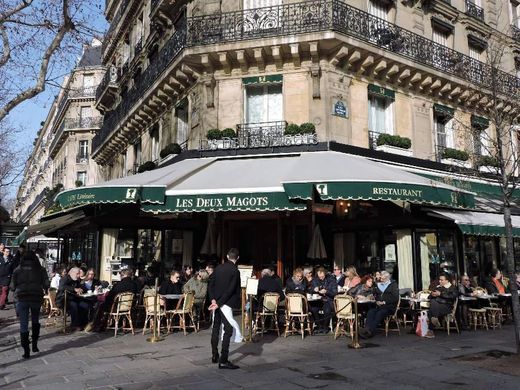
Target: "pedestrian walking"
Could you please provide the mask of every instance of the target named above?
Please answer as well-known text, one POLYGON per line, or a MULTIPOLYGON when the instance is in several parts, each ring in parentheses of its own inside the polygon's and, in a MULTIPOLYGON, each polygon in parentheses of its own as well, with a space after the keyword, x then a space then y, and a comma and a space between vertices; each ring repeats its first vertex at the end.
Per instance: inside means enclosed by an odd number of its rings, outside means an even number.
POLYGON ((9 288, 11 277, 14 267, 14 263, 9 248, 4 247, 2 253, 0 253, 0 310, 5 310, 8 296, 9 288))
POLYGON ((211 278, 208 286, 211 303, 208 310, 213 311, 213 322, 211 342, 212 350, 212 363, 218 363, 219 369, 238 369, 239 367, 228 360, 230 341, 234 331, 237 334, 234 341, 241 340, 240 329, 233 317, 232 310, 239 307, 241 301, 240 274, 236 265, 239 258, 239 254, 238 249, 232 248, 227 255, 227 261, 216 268, 211 278), (222 339, 221 352, 220 357, 218 351, 218 346, 222 324, 224 329, 224 334, 222 339))
POLYGON ((30 358, 29 323, 29 310, 31 315, 32 331, 32 353, 40 352, 37 345, 40 332, 40 326, 39 322, 40 308, 43 302, 44 290, 49 289, 49 280, 46 270, 41 266, 37 257, 34 252, 27 252, 21 259, 21 263, 13 272, 10 288, 14 292, 16 303, 16 310, 20 319, 20 334, 21 344, 24 350, 23 358, 30 358))

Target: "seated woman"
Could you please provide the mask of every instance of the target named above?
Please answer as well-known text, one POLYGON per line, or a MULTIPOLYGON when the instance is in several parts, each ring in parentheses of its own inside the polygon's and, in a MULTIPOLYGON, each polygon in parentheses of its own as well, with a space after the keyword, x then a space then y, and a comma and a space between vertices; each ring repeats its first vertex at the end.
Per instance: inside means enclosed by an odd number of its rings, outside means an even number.
POLYGON ((350 295, 357 298, 361 297, 364 298, 370 298, 374 296, 374 278, 370 275, 365 275, 361 280, 360 284, 354 288, 351 288, 348 293, 350 295))
POLYGON ((358 286, 361 282, 361 279, 358 274, 356 268, 353 266, 349 266, 346 268, 345 275, 346 277, 344 282, 343 291, 345 291, 350 295, 352 295, 349 291, 354 288, 358 286))
POLYGON ((194 309, 195 321, 197 321, 201 314, 203 309, 203 305, 206 298, 207 292, 209 275, 206 270, 201 270, 183 286, 182 291, 185 293, 192 291, 194 292, 194 309))
POLYGON ((489 278, 484 281, 484 288, 487 290, 488 294, 504 294, 509 292, 507 287, 503 284, 503 277, 501 271, 497 269, 492 270, 489 278))
POLYGON ((99 280, 95 278, 95 271, 93 268, 89 268, 86 274, 85 279, 83 279, 81 283, 82 287, 85 292, 90 291, 94 291, 96 287, 100 286, 101 284, 99 280))
POLYGON ((56 300, 58 306, 63 308, 65 304, 65 298, 67 303, 67 311, 71 316, 71 327, 75 330, 79 330, 84 328, 88 321, 88 315, 90 308, 90 303, 79 296, 83 293, 80 283, 80 269, 74 266, 69 272, 67 276, 61 279, 59 285, 56 300))
MULTIPOLYGON (((171 295, 173 294, 178 295, 182 295, 182 284, 180 281, 181 276, 179 271, 174 270, 170 272, 170 278, 162 283, 159 289, 159 295, 171 295)), ((166 310, 175 310, 178 300, 179 299, 161 299, 161 304, 164 305, 166 310)))

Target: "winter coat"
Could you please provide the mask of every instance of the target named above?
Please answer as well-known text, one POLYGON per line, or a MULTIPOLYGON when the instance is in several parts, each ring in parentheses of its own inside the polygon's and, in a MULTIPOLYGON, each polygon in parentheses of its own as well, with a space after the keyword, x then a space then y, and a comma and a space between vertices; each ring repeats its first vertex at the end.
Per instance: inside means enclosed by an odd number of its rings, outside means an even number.
POLYGON ((110 308, 116 296, 121 293, 128 292, 134 293, 136 295, 138 292, 138 287, 136 282, 130 277, 125 277, 115 284, 107 294, 105 300, 105 307, 110 308))
POLYGON ((183 286, 182 291, 185 293, 192 291, 194 292, 195 302, 201 302, 205 299, 207 294, 208 284, 206 281, 199 280, 197 277, 192 278, 183 286))
POLYGON ((435 287, 433 291, 438 291, 441 293, 439 296, 435 297, 431 295, 429 297, 431 301, 433 300, 440 304, 445 305, 451 308, 456 298, 458 297, 459 293, 457 289, 454 285, 450 285, 448 288, 440 286, 435 287))
POLYGON ((312 282, 312 293, 316 294, 316 287, 319 290, 325 289, 326 291, 325 295, 322 296, 323 301, 327 302, 328 301, 333 301, 334 297, 338 293, 337 284, 335 277, 331 275, 326 275, 324 279, 320 281, 319 277, 314 278, 312 282))
POLYGON ((217 266, 210 279, 208 287, 210 300, 215 300, 219 307, 226 305, 232 308, 239 309, 241 302, 241 293, 240 274, 236 265, 232 261, 228 261, 223 264, 217 266))
POLYGON ((9 286, 10 284, 11 276, 15 267, 15 264, 12 258, 5 259, 2 254, 2 256, 0 256, 0 286, 9 286))
POLYGON ((399 290, 397 282, 393 281, 392 280, 383 293, 378 286, 375 289, 375 301, 385 302, 386 303, 378 308, 387 308, 391 310, 395 310, 397 306, 399 299, 399 290))
POLYGON ((63 307, 65 299, 65 292, 67 292, 67 300, 71 299, 75 299, 76 295, 75 288, 81 288, 81 283, 80 279, 74 280, 68 275, 60 279, 59 287, 56 298, 56 302, 59 307, 63 307))
POLYGON ((37 303, 41 304, 43 301, 44 291, 49 288, 49 280, 46 270, 42 267, 38 261, 26 261, 22 260, 21 265, 15 269, 12 276, 10 288, 14 293, 16 301, 20 302, 37 303))
POLYGON ((286 284, 286 293, 299 293, 305 295, 307 291, 306 282, 305 278, 301 281, 296 281, 291 277, 287 279, 286 284))

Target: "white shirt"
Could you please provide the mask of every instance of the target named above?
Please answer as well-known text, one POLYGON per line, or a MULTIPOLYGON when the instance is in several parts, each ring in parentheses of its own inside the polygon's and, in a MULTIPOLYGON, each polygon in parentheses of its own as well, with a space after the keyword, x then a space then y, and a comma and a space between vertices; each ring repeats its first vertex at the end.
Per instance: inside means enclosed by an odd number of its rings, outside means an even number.
POLYGON ((50 287, 53 288, 58 289, 61 277, 59 274, 55 274, 52 278, 50 283, 50 287))

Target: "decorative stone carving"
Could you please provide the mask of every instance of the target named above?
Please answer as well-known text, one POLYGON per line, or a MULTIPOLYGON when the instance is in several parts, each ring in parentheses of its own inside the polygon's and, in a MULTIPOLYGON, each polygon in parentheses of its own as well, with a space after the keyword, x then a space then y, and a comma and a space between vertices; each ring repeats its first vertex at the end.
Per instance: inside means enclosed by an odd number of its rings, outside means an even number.
POLYGON ((313 95, 313 99, 321 99, 320 82, 321 71, 319 65, 312 65, 310 69, 312 79, 313 95))

